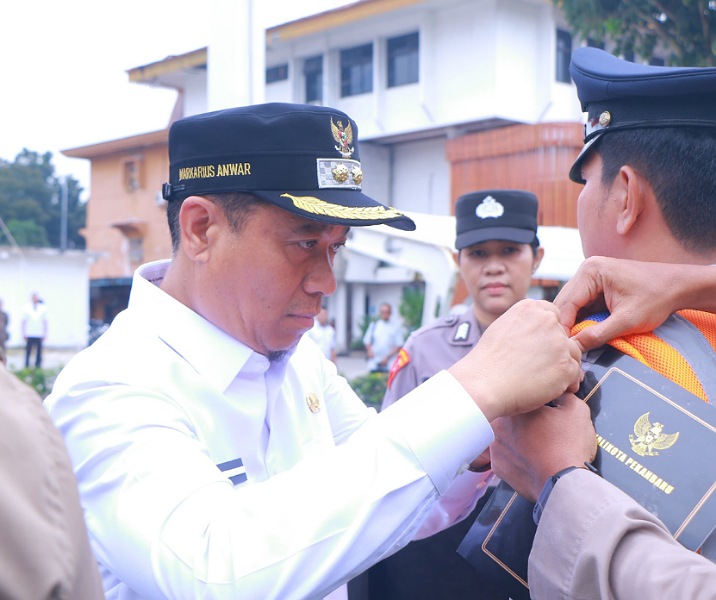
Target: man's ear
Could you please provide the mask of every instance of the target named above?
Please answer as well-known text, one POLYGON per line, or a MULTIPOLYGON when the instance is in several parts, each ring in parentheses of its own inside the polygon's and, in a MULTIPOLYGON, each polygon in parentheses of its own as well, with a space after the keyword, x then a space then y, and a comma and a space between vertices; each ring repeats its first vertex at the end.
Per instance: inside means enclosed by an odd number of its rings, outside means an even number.
POLYGON ((209 231, 211 226, 216 223, 218 206, 203 197, 197 196, 190 196, 183 201, 179 215, 181 230, 181 247, 186 255, 193 260, 204 260, 210 245, 210 238, 209 231))
POLYGON ((647 194, 651 193, 651 189, 645 179, 629 165, 623 165, 615 181, 619 209, 617 224, 617 232, 621 235, 626 235, 633 230, 647 202, 647 194))

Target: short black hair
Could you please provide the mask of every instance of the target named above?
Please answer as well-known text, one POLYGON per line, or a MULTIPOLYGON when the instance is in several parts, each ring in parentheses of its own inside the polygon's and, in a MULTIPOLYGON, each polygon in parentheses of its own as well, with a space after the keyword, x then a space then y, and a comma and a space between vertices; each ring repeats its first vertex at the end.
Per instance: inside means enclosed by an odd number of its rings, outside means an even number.
MULTIPOLYGON (((233 232, 239 232, 246 221, 246 217, 254 210, 257 205, 263 204, 268 205, 266 202, 249 193, 236 192, 223 194, 208 194, 203 196, 213 203, 221 207, 233 232)), ((179 247, 181 236, 181 229, 179 221, 179 213, 184 199, 170 201, 167 205, 167 216, 172 244, 172 250, 175 254, 179 247)))
POLYGON ((716 172, 713 165, 716 154, 716 130, 691 127, 660 127, 612 131, 600 137, 594 150, 602 157, 602 183, 609 184, 614 180, 622 166, 629 165, 646 178, 652 188, 665 221, 674 237, 689 251, 703 253, 713 250, 716 245, 716 172))

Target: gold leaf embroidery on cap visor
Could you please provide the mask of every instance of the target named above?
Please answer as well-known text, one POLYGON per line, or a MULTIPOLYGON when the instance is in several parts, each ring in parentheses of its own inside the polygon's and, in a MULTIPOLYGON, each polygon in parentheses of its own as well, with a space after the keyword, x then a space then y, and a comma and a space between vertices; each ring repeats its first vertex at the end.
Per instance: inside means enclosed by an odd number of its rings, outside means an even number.
POLYGON ((320 215, 344 219, 363 220, 387 219, 405 216, 394 208, 378 206, 368 207, 348 207, 327 202, 317 198, 309 196, 302 196, 298 197, 285 193, 280 196, 289 198, 293 203, 296 208, 312 214, 320 215))

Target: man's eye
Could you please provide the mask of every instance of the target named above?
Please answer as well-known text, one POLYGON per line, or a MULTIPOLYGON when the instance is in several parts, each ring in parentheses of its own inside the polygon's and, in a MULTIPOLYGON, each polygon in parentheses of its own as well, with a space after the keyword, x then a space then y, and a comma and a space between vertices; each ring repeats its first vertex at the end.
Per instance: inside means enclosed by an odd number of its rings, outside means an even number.
POLYGON ((334 244, 333 245, 333 250, 334 252, 338 252, 339 250, 345 246, 346 242, 344 241, 334 244))
POLYGON ((298 242, 298 245, 303 248, 307 249, 311 249, 315 246, 317 242, 314 240, 306 240, 308 241, 304 241, 298 242))

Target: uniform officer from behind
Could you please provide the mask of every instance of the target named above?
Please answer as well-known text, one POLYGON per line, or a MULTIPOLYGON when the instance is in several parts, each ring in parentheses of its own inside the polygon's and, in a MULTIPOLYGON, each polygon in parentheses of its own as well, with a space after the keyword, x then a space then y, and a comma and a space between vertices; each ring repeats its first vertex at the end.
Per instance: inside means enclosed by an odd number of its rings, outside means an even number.
MULTIPOLYGON (((596 48, 581 48, 574 52, 570 69, 586 119, 584 147, 570 170, 570 179, 584 185, 578 200, 578 223, 585 256, 602 256, 655 263, 650 270, 663 278, 668 269, 656 263, 682 263, 683 274, 692 273, 697 265, 707 273, 716 267, 716 168, 716 68, 660 67, 627 62, 596 48)), ((703 520, 701 556, 679 544, 660 520, 628 496, 584 467, 593 450, 594 432, 586 404, 567 395, 559 407, 542 407, 526 416, 500 419, 492 449, 495 471, 528 499, 537 501, 537 530, 529 559, 529 579, 531 598, 630 599, 635 597, 709 599, 716 598, 716 566, 704 557, 716 558, 716 538, 711 523, 703 520)), ((696 310, 685 310, 671 316, 648 334, 612 339, 610 343, 713 405, 716 400, 716 316, 696 310)), ((660 280, 662 290, 684 288, 684 274, 670 275, 671 281, 660 280)), ((709 303, 706 288, 691 306, 713 311, 713 296, 709 303)))
POLYGON ((466 469, 493 439, 489 420, 540 406, 568 388, 576 391, 581 375, 578 346, 567 337, 556 308, 546 302, 528 301, 514 307, 464 360, 437 375, 395 407, 380 414, 365 406, 308 335, 325 296, 336 290, 333 262, 352 227, 382 223, 409 230, 415 226, 409 218, 363 194, 356 124, 345 113, 326 107, 269 103, 187 117, 172 124, 169 136, 170 179, 164 188, 174 252, 172 259, 143 265, 135 274, 128 306, 96 343, 76 356, 58 377, 47 407, 63 433, 75 468, 93 547, 99 562, 108 598, 318 599, 416 536, 436 532, 468 513, 479 495, 484 476, 466 469))
MULTIPOLYGON (((544 253, 537 236, 538 218, 538 198, 530 192, 518 190, 484 190, 461 195, 456 204, 456 246, 459 272, 469 294, 468 308, 462 313, 449 315, 413 332, 401 350, 392 368, 382 408, 388 407, 440 371, 447 368, 468 354, 491 324, 517 302, 526 298, 533 275, 539 266, 544 253)), ((404 549, 373 567, 368 573, 368 594, 370 598, 388 597, 392 599, 474 598, 476 579, 471 568, 456 552, 457 547, 479 512, 479 505, 468 518, 430 538, 413 542, 404 549)), ((486 473, 490 465, 487 454, 481 458, 486 473)))

